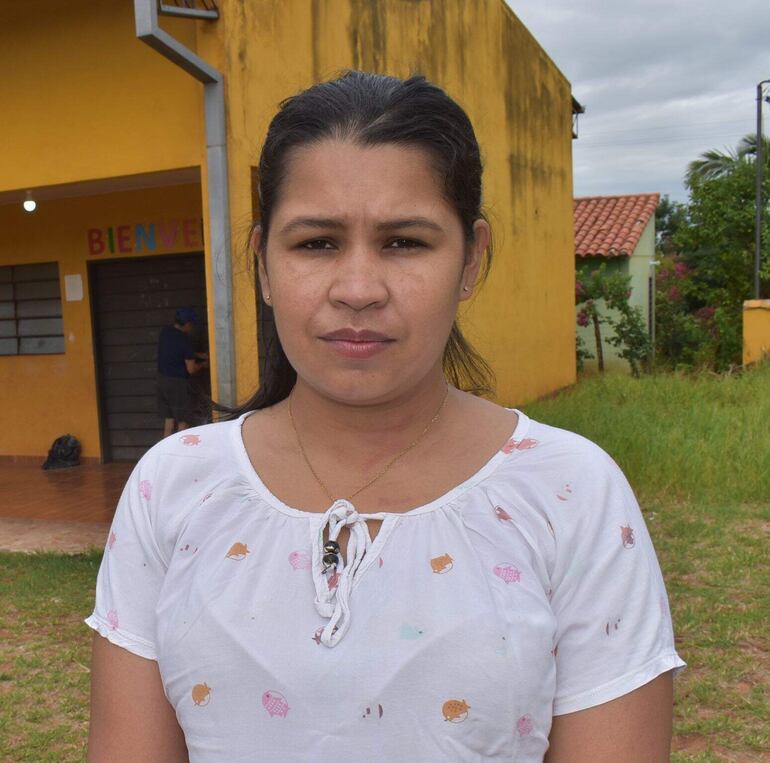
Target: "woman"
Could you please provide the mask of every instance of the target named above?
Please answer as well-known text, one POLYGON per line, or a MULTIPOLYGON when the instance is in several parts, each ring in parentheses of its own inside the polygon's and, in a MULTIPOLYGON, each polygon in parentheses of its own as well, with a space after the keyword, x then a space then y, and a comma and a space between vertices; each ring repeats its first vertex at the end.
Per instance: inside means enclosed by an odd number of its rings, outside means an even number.
POLYGON ((260 162, 261 225, 253 233, 262 293, 274 312, 277 335, 262 388, 235 420, 192 429, 161 442, 140 461, 121 498, 97 585, 93 662, 90 760, 470 761, 571 761, 667 761, 671 730, 672 670, 684 665, 675 653, 665 591, 654 552, 632 492, 614 462, 594 444, 458 389, 484 387, 485 365, 466 344, 454 322, 459 302, 473 295, 491 235, 481 211, 481 161, 471 125, 461 108, 424 78, 398 79, 353 72, 287 100, 271 124, 260 162))

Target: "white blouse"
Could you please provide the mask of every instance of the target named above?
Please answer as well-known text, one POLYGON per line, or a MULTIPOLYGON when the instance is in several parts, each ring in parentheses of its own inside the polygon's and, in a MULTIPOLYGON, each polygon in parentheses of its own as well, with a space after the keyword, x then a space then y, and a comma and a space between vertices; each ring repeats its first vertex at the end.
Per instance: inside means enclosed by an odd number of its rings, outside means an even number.
POLYGON ((507 445, 471 478, 431 503, 403 513, 359 514, 350 502, 338 501, 322 514, 289 508, 268 491, 251 465, 240 434, 244 418, 190 429, 161 441, 142 458, 128 481, 117 508, 97 582, 95 610, 86 622, 113 643, 158 663, 166 695, 183 729, 191 763, 215 761, 542 761, 553 716, 598 705, 632 691, 666 671, 685 666, 675 651, 667 598, 657 559, 633 493, 619 468, 603 450, 578 435, 532 421, 518 410, 519 421, 507 445), (324 571, 323 532, 326 525, 333 540, 345 524, 351 528, 346 560, 324 571), (383 519, 372 542, 366 518, 383 519))

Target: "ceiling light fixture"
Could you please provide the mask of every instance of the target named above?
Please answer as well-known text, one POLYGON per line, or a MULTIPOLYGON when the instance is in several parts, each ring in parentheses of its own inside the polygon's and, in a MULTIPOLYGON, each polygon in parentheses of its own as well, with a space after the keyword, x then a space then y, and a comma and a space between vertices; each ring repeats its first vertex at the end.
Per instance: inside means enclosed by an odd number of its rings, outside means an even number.
POLYGON ((27 191, 25 198, 23 202, 23 207, 26 212, 31 212, 35 211, 37 205, 35 200, 32 197, 31 191, 27 191))

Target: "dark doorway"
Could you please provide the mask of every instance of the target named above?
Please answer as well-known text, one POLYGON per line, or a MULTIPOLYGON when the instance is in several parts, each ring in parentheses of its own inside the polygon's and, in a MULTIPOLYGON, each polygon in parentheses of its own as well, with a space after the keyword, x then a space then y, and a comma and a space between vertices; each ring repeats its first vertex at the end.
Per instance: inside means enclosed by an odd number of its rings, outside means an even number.
MULTIPOLYGON (((176 309, 183 306, 194 306, 201 322, 194 338, 196 351, 207 352, 206 299, 204 257, 203 253, 126 259, 89 263, 89 272, 103 461, 136 461, 163 436, 163 420, 158 413, 156 384, 158 336, 161 328, 172 323, 176 309)), ((207 372, 194 380, 199 404, 198 423, 204 423, 208 418, 205 402, 211 390, 207 372)))

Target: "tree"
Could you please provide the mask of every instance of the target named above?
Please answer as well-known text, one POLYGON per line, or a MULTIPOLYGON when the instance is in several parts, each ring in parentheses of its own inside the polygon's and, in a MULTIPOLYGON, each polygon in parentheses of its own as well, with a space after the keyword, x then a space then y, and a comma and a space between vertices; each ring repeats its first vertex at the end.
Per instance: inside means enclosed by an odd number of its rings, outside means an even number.
MULTIPOLYGON (((718 178, 707 179, 695 178, 689 183, 690 199, 685 223, 677 230, 674 241, 685 263, 695 271, 703 291, 718 299, 722 306, 739 308, 744 299, 750 298, 752 290, 752 265, 754 252, 755 222, 755 173, 752 164, 743 163, 736 166, 731 173, 718 178)), ((763 196, 767 199, 770 194, 770 177, 765 177, 763 196)), ((763 240, 768 241, 767 220, 766 214, 763 240)))
MULTIPOLYGON (((724 370, 741 362, 742 328, 742 301, 752 296, 754 243, 756 139, 747 135, 733 152, 706 152, 688 167, 687 182, 690 200, 679 208, 669 203, 660 210, 659 217, 667 226, 659 240, 658 252, 665 261, 658 274, 656 300, 656 356, 671 365, 703 366, 724 370)), ((769 216, 765 215, 762 241, 770 243, 769 216)), ((770 198, 770 170, 765 176, 764 199, 770 198)), ((768 278, 768 264, 765 260, 763 274, 768 278)))
MULTIPOLYGON (((725 151, 711 150, 702 153, 700 158, 691 162, 688 166, 686 174, 686 182, 688 186, 694 181, 705 181, 719 179, 730 175, 743 165, 753 164, 756 158, 757 150, 757 140, 755 134, 747 134, 740 141, 735 149, 726 149, 725 151)), ((763 135, 763 158, 766 165, 770 170, 770 141, 763 135)))
POLYGON ((674 240, 676 233, 686 220, 687 210, 686 205, 671 200, 667 194, 661 198, 655 214, 656 252, 657 256, 665 256, 675 254, 677 250, 674 240))
MULTIPOLYGON (((639 376, 643 364, 649 356, 650 344, 640 307, 629 305, 631 278, 620 273, 607 274, 606 263, 595 269, 585 265, 579 269, 576 282, 576 304, 581 307, 577 315, 577 323, 581 326, 593 325, 597 363, 600 373, 605 371, 603 348, 602 326, 609 325, 610 333, 603 341, 619 349, 618 355, 629 363, 634 376, 639 376), (604 301, 605 311, 600 311, 599 300, 604 301)), ((578 363, 581 368, 584 358, 592 357, 579 336, 576 348, 578 363)))

